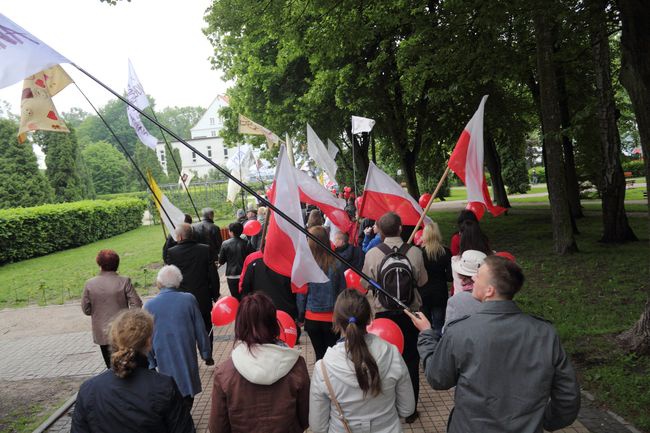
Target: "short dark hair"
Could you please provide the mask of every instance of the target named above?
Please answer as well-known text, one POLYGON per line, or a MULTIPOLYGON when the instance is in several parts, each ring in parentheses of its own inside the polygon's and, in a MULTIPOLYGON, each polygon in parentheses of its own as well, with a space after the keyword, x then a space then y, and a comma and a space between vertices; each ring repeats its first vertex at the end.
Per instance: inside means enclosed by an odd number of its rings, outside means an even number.
POLYGON ((388 212, 383 215, 380 218, 377 222, 378 227, 384 237, 392 237, 399 236, 400 228, 402 224, 400 216, 393 212, 388 212))
POLYGON ((244 342, 249 348, 255 345, 262 344, 270 344, 275 342, 281 333, 276 314, 276 308, 270 298, 262 293, 258 292, 245 296, 240 303, 236 316, 234 332, 236 341, 244 342))
POLYGON ((513 299, 515 295, 522 287, 525 279, 521 267, 514 262, 503 257, 493 255, 485 258, 483 265, 489 267, 491 284, 494 286, 498 294, 503 297, 509 299, 513 299))
POLYGON ((96 262, 100 267, 104 271, 117 271, 119 265, 120 259, 118 254, 113 250, 107 249, 103 249, 105 250, 100 250, 96 258, 96 262))
POLYGON ((186 213, 185 215, 184 213, 184 223, 191 224, 192 222, 192 217, 191 215, 186 213))
POLYGON ((237 237, 241 236, 241 235, 243 231, 243 225, 238 222, 234 222, 229 224, 228 229, 237 237))

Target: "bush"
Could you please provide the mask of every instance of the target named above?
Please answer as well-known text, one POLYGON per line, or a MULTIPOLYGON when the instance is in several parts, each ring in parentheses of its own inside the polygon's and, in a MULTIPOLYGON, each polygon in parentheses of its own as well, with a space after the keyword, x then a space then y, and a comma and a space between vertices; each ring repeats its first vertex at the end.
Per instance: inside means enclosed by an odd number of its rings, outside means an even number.
POLYGON ((97 200, 45 205, 27 208, 0 209, 0 263, 14 262, 86 244, 117 235, 136 228, 140 226, 145 205, 144 201, 136 199, 120 199, 108 201, 97 200))
POLYGON ((629 161, 622 161, 622 167, 624 172, 632 172, 632 177, 645 177, 645 169, 643 160, 631 160, 629 161))
POLYGON ((533 171, 534 171, 537 177, 537 179, 536 183, 546 183, 545 168, 544 166, 537 166, 530 168, 528 171, 528 175, 532 185, 533 181, 533 171))

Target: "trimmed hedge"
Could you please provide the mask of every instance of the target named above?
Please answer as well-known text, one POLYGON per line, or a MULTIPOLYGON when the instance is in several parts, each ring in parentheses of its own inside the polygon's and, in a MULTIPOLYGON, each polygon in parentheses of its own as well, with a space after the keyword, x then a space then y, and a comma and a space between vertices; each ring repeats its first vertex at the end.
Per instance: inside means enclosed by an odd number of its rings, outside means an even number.
POLYGON ((146 204, 142 199, 118 199, 109 201, 99 200, 91 200, 59 204, 51 204, 27 208, 17 208, 0 210, 0 264, 19 261, 86 244, 111 237, 139 227, 146 204))
POLYGON ((624 172, 631 172, 633 177, 645 177, 645 168, 643 160, 630 160, 628 161, 622 161, 622 167, 624 172))

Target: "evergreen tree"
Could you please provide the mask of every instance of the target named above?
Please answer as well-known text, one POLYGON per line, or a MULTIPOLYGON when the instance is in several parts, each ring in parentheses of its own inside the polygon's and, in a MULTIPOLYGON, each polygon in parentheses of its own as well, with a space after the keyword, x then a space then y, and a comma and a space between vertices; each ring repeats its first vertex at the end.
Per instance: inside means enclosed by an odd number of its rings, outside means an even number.
POLYGON ((130 164, 122 153, 109 143, 103 141, 90 144, 82 151, 83 158, 91 175, 97 194, 105 194, 127 192, 134 183, 131 178, 132 176, 130 164))
POLYGON ((44 175, 39 171, 35 154, 29 144, 18 144, 16 136, 18 125, 15 121, 0 118, 0 208, 7 208, 20 206, 25 207, 40 205, 49 202, 52 198, 52 190, 44 175))
MULTIPOLYGON (((159 162, 155 151, 142 144, 138 141, 135 146, 135 152, 134 159, 138 167, 146 177, 147 170, 150 170, 157 184, 163 184, 168 182, 168 178, 159 162)), ((146 189, 146 183, 134 169, 134 176, 136 176, 139 184, 142 189, 146 189)), ((174 167, 169 167, 169 161, 168 164, 168 169, 170 173, 173 173, 174 167)), ((172 174, 172 178, 175 179, 178 174, 172 174)))
POLYGON ((67 202, 80 200, 84 198, 84 189, 79 170, 77 161, 78 147, 76 136, 74 130, 69 133, 42 131, 34 134, 34 140, 42 146, 46 155, 46 174, 54 190, 54 197, 56 202, 67 202))

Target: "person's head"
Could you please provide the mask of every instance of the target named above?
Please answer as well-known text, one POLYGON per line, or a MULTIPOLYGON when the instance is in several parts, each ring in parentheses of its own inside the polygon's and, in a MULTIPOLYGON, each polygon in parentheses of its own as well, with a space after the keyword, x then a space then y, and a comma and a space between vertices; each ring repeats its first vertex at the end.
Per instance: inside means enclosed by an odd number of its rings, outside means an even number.
POLYGON ((238 219, 242 219, 246 217, 246 213, 245 212, 243 209, 238 209, 236 212, 236 218, 238 219))
POLYGON ((400 235, 402 227, 401 218, 396 213, 392 212, 386 212, 377 222, 377 226, 379 230, 384 237, 396 237, 400 235))
POLYGON ((236 315, 234 332, 236 341, 240 341, 246 344, 250 350, 253 346, 261 344, 270 344, 275 343, 280 334, 280 327, 276 315, 276 308, 271 300, 267 295, 258 292, 245 296, 241 301, 236 315))
POLYGON ((470 220, 466 220, 461 224, 460 243, 460 252, 471 250, 477 250, 489 255, 493 254, 492 250, 490 249, 487 237, 481 230, 478 222, 470 220))
POLYGON ((175 231, 177 242, 183 242, 181 241, 191 240, 193 235, 193 230, 191 225, 187 223, 182 223, 177 225, 175 231))
POLYGON ((309 215, 307 222, 307 228, 310 228, 316 226, 321 226, 324 224, 324 220, 320 210, 316 209, 312 209, 309 215))
POLYGON ((464 221, 469 220, 476 222, 478 222, 478 220, 475 215, 473 211, 467 209, 463 209, 459 214, 459 215, 457 219, 457 224, 460 230, 461 226, 464 221))
POLYGON ((186 213, 185 215, 184 213, 184 223, 191 224, 193 220, 191 215, 186 213))
POLYGON ((421 239, 421 245, 429 259, 435 260, 442 256, 445 252, 444 247, 442 244, 442 236, 438 224, 435 222, 431 222, 424 227, 421 239))
POLYGON ((228 228, 230 233, 231 238, 235 238, 240 237, 243 231, 243 225, 238 222, 234 222, 229 224, 228 228))
POLYGON ((103 249, 105 250, 100 250, 96 258, 96 262, 102 271, 113 272, 117 271, 119 264, 120 259, 118 254, 113 250, 107 249, 103 249))
POLYGON ((480 301, 501 300, 512 300, 522 287, 525 279, 521 268, 514 262, 503 257, 493 255, 485 258, 484 262, 479 269, 478 273, 474 277, 474 283, 473 296, 480 301))
POLYGON ((202 214, 203 219, 211 220, 211 222, 214 218, 214 212, 212 208, 203 208, 201 212, 202 214))
POLYGON ((246 218, 250 220, 255 219, 257 219, 257 210, 255 209, 249 209, 246 214, 246 218))
MULTIPOLYGON (((336 266, 336 259, 324 248, 310 238, 308 238, 308 244, 316 262, 323 271, 323 272, 327 273, 336 266)), ((322 225, 309 227, 308 231, 320 241, 329 247, 330 243, 328 234, 326 230, 322 225)))
POLYGON ((365 340, 366 328, 372 319, 372 310, 366 297, 351 289, 347 289, 340 292, 334 307, 333 318, 334 330, 345 336, 345 348, 354 366, 358 382, 365 395, 369 390, 374 397, 381 392, 381 379, 377 365, 369 350, 365 340))
POLYGON ((111 368, 115 375, 120 378, 124 378, 130 375, 136 367, 136 354, 145 355, 151 350, 154 320, 152 316, 145 310, 141 309, 126 309, 117 315, 111 322, 109 326, 109 340, 112 348, 111 361, 111 368))
POLYGON ((349 240, 349 236, 346 232, 339 231, 335 233, 334 238, 334 242, 333 242, 336 248, 340 248, 345 247, 348 245, 349 240))
POLYGON ((469 250, 464 252, 463 252, 459 260, 452 262, 452 269, 458 274, 464 291, 472 290, 473 286, 473 278, 478 272, 486 257, 486 256, 483 252, 474 250, 469 250))
POLYGON ((176 289, 179 288, 183 278, 182 274, 179 268, 174 265, 167 265, 162 267, 159 271, 157 275, 156 281, 156 285, 159 289, 162 288, 172 288, 176 289))
POLYGON ((261 206, 258 208, 257 215, 258 220, 262 219, 262 220, 266 218, 267 212, 267 207, 261 206))

